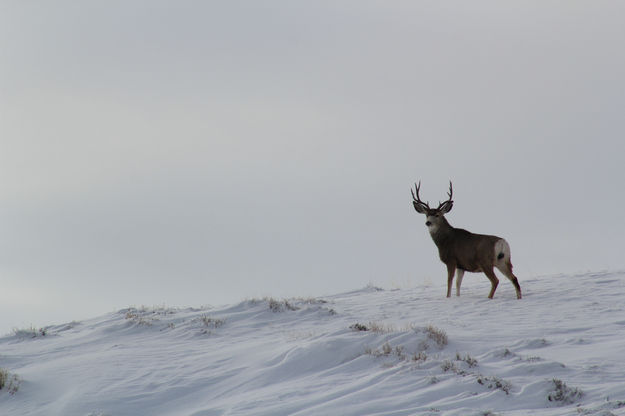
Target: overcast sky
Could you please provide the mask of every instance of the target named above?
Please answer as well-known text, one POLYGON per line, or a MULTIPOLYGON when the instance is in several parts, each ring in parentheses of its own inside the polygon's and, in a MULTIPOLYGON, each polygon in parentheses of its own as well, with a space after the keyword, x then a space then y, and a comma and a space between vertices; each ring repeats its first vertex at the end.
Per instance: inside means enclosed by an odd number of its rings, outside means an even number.
MULTIPOLYGON (((625 174, 625 3, 609 1, 457 1, 120 1, 14 1, 0 2, 0 330, 80 320, 132 305, 195 306, 225 304, 256 296, 316 296, 360 288, 370 283, 389 288, 444 283, 446 273, 421 216, 411 206, 410 186, 420 178, 422 197, 434 202, 445 199, 449 180, 454 182, 454 209, 446 216, 453 226, 505 237, 511 245, 514 268, 526 295, 525 279, 581 271, 625 268, 625 229, 623 185, 625 174)), ((496 296, 514 298, 512 286, 504 280, 496 296)), ((465 277, 465 286, 485 276, 465 277)))

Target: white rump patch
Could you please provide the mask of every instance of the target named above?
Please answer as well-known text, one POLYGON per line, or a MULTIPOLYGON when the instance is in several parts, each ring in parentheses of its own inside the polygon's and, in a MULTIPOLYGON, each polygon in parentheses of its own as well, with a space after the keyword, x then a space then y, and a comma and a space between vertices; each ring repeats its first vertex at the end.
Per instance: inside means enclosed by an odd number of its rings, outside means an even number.
POLYGON ((495 249, 494 256, 495 254, 495 263, 505 262, 506 261, 510 259, 510 249, 509 245, 506 240, 502 238, 496 242, 494 247, 495 249), (499 256, 502 252, 503 253, 503 257, 499 260, 499 256))

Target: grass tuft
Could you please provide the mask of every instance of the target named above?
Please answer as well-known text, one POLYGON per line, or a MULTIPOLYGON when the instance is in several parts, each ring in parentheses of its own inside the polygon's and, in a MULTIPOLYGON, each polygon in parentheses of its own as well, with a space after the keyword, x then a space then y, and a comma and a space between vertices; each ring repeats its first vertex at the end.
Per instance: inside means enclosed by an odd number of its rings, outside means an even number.
POLYGON ((496 376, 489 377, 489 376, 478 375, 476 381, 480 384, 485 386, 491 389, 499 389, 504 391, 508 396, 512 387, 511 383, 500 378, 496 376))
POLYGON ((549 401, 554 402, 560 402, 564 404, 572 404, 574 403, 583 396, 583 392, 577 388, 571 388, 567 386, 565 382, 556 378, 553 378, 552 381, 555 389, 549 393, 547 397, 549 401))
POLYGON ((412 357, 412 360, 416 362, 423 362, 427 360, 427 356, 424 352, 420 351, 415 353, 414 353, 412 357))
POLYGON ((456 353, 456 361, 462 361, 466 363, 470 368, 475 367, 478 365, 478 361, 470 356, 467 352, 463 358, 459 353, 456 353))
POLYGON ((16 375, 11 373, 7 370, 3 368, 0 368, 0 390, 6 389, 11 395, 15 394, 19 389, 21 383, 21 379, 16 375))
POLYGON ((274 313, 286 311, 295 311, 299 309, 295 306, 291 304, 287 299, 280 301, 273 298, 266 298, 265 300, 267 301, 269 309, 274 313))
POLYGON ((352 324, 349 328, 355 331, 369 331, 369 328, 365 325, 358 323, 352 324))
POLYGON ((440 349, 448 344, 448 338, 444 330, 442 330, 431 325, 430 325, 425 328, 426 334, 428 338, 432 340, 437 344, 440 349))
POLYGON ((349 328, 356 331, 369 331, 382 334, 392 333, 397 331, 394 325, 375 322, 370 322, 366 325, 360 323, 356 323, 350 326, 349 328))
POLYGON ((31 326, 32 327, 21 329, 17 328, 13 328, 14 335, 20 338, 32 338, 45 337, 47 334, 47 328, 38 328, 31 326))
POLYGON ((221 319, 213 318, 207 315, 202 315, 199 319, 205 327, 212 328, 218 328, 224 325, 225 321, 225 320, 221 319))

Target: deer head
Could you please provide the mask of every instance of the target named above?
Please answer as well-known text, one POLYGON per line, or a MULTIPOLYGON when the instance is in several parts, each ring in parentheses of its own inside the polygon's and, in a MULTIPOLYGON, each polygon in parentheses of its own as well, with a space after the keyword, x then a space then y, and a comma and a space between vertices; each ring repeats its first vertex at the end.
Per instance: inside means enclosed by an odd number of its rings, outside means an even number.
POLYGON ((448 200, 441 203, 439 201, 439 206, 436 208, 430 208, 429 202, 423 202, 420 198, 419 194, 420 186, 420 182, 416 185, 416 193, 411 189, 413 200, 413 206, 417 212, 426 215, 426 225, 431 234, 435 234, 443 225, 447 224, 444 218, 444 214, 448 213, 452 209, 453 205, 452 197, 453 193, 452 183, 451 180, 448 195, 448 200))

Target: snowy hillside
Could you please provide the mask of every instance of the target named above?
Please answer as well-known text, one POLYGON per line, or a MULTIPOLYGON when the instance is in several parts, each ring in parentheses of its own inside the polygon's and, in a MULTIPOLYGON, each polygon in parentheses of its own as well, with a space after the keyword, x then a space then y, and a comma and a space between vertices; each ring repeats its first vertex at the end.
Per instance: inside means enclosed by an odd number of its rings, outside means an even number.
POLYGON ((445 299, 442 279, 433 286, 396 290, 381 290, 373 287, 323 298, 278 300, 248 300, 229 307, 193 309, 157 308, 129 308, 87 321, 30 330, 20 330, 0 338, 0 368, 4 369, 5 385, 0 392, 0 415, 78 416, 169 415, 192 416, 251 415, 625 415, 625 272, 605 272, 520 279, 525 299, 517 301, 510 282, 502 280, 494 300, 485 299, 490 286, 484 275, 466 275, 461 298, 445 299))

